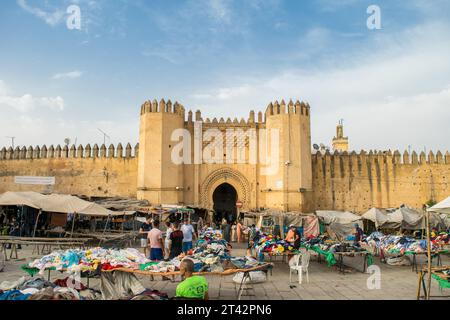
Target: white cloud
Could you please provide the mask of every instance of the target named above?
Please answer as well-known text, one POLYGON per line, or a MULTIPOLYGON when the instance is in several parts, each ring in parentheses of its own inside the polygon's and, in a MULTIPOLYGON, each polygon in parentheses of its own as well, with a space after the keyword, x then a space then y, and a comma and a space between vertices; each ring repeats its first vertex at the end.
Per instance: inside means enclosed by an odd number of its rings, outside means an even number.
POLYGON ((83 72, 77 70, 73 71, 64 73, 58 73, 53 75, 52 78, 53 79, 55 80, 60 79, 73 79, 81 77, 83 74, 83 72))
POLYGON ((390 36, 386 35, 377 39, 374 45, 347 55, 346 60, 327 62, 325 66, 318 65, 309 69, 291 69, 263 78, 232 79, 233 87, 222 86, 197 92, 190 97, 189 105, 200 105, 203 110, 210 110, 214 112, 213 116, 226 116, 233 112, 238 116, 247 116, 249 108, 256 107, 263 112, 270 101, 293 98, 310 102, 312 109, 312 130, 313 142, 322 142, 329 144, 334 134, 336 122, 344 117, 351 145, 355 149, 382 149, 393 148, 405 149, 409 144, 421 150, 424 145, 428 148, 450 148, 450 128, 447 124, 450 114, 450 43, 443 41, 450 33, 448 27, 436 23, 411 29, 403 33, 390 36))
POLYGON ((231 19, 231 10, 229 5, 230 5, 229 1, 225 0, 208 0, 206 3, 207 7, 209 8, 209 12, 210 16, 219 21, 225 22, 226 23, 230 23, 231 19))
POLYGON ((39 108, 48 108, 52 110, 57 110, 62 111, 64 108, 64 100, 61 96, 53 97, 35 97, 30 94, 25 94, 21 96, 12 95, 4 82, 5 81, 0 80, 0 107, 5 107, 12 108, 20 112, 27 112, 39 108))
POLYGON ((62 10, 57 10, 53 12, 47 12, 39 8, 30 6, 26 1, 27 0, 17 0, 17 2, 21 8, 39 18, 45 21, 48 25, 52 26, 56 26, 58 24, 63 20, 66 13, 62 10))

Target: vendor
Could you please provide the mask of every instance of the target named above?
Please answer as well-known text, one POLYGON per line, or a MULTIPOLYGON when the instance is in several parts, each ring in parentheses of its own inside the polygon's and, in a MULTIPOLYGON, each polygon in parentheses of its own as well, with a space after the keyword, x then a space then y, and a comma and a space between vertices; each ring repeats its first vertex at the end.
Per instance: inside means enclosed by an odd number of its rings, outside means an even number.
POLYGON ((285 239, 285 241, 291 244, 294 248, 298 249, 300 246, 300 237, 297 231, 297 229, 292 223, 289 227, 289 230, 285 239))
POLYGON ((183 259, 180 265, 180 273, 184 280, 177 286, 176 291, 176 298, 199 299, 208 300, 208 282, 204 276, 193 276, 194 268, 194 262, 190 259, 183 259))
POLYGON ((359 224, 356 223, 355 226, 355 234, 354 245, 359 246, 359 242, 362 241, 363 233, 363 231, 359 225, 359 224))

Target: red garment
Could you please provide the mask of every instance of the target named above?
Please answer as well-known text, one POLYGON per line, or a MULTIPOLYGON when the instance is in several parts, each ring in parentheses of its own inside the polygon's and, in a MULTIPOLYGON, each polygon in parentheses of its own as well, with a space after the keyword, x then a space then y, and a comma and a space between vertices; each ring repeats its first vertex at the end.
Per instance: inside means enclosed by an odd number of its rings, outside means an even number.
POLYGON ((84 284, 69 278, 69 277, 64 278, 66 279, 56 279, 58 280, 54 281, 54 284, 60 287, 68 287, 68 283, 72 284, 70 285, 72 286, 78 290, 84 290, 88 288, 84 285, 84 284))
POLYGON ((118 268, 122 268, 124 266, 122 265, 113 266, 109 263, 106 263, 102 264, 102 270, 113 270, 118 268))

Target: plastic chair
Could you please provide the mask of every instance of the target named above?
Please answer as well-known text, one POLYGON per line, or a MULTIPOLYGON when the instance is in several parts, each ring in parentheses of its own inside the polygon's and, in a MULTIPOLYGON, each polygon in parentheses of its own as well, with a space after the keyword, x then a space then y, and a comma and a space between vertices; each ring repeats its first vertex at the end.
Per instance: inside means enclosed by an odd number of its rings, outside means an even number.
POLYGON ((310 258, 310 254, 307 252, 303 252, 303 253, 296 255, 293 257, 294 261, 293 265, 290 265, 290 282, 292 282, 292 272, 297 270, 298 274, 298 278, 299 284, 302 284, 302 281, 303 271, 306 275, 307 283, 309 283, 309 274, 308 269, 310 258))

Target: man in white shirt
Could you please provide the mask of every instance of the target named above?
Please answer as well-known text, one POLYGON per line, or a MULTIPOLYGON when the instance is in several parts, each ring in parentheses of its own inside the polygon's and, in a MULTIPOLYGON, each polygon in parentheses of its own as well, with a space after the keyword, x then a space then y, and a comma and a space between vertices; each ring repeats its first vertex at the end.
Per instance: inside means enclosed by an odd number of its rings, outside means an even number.
POLYGON ((180 229, 183 233, 183 252, 186 253, 191 249, 193 248, 193 237, 195 241, 196 240, 196 236, 195 231, 192 225, 190 224, 189 223, 188 219, 185 219, 183 224, 180 229))

